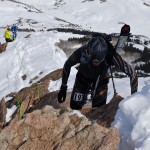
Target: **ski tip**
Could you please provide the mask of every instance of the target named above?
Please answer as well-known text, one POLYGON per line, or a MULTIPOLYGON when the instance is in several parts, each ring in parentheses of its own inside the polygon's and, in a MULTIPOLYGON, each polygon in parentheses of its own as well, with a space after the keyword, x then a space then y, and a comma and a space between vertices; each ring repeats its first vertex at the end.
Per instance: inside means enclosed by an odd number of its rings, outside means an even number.
POLYGON ((118 24, 127 24, 124 22, 118 21, 118 24))

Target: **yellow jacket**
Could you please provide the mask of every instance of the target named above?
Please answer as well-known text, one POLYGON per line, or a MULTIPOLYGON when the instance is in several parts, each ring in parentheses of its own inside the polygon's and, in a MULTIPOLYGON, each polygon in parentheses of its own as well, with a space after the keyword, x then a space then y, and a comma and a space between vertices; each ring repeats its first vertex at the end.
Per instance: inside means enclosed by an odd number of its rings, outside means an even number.
POLYGON ((6 29, 4 35, 5 39, 11 39, 12 41, 11 32, 10 31, 6 29))

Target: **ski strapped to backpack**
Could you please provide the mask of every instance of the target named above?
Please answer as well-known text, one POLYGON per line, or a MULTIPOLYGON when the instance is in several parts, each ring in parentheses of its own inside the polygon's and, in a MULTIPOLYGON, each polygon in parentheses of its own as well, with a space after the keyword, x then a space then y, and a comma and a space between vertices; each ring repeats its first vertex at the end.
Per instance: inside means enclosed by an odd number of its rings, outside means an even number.
POLYGON ((126 42, 128 37, 129 37, 130 33, 130 26, 126 24, 124 24, 124 25, 121 29, 120 35, 116 45, 115 47, 116 51, 122 50, 123 46, 124 48, 124 43, 126 42))
MULTIPOLYGON (((120 35, 118 40, 115 46, 115 51, 119 51, 123 49, 124 45, 128 38, 130 34, 130 26, 126 24, 124 24, 124 25, 121 29, 120 35)), ((112 68, 110 65, 110 69, 112 80, 114 92, 114 96, 116 96, 118 93, 117 94, 114 81, 113 77, 112 68)))

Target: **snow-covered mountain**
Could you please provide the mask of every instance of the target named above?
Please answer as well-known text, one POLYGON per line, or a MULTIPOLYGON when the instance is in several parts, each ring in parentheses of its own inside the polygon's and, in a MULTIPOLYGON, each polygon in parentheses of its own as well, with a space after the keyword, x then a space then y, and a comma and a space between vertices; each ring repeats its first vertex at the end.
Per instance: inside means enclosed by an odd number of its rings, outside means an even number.
MULTIPOLYGON (((117 22, 125 22, 131 26, 131 33, 134 35, 133 40, 137 39, 143 42, 138 43, 137 40, 127 44, 133 44, 133 47, 138 48, 142 51, 145 47, 149 48, 150 28, 150 22, 149 18, 150 14, 150 1, 148 0, 102 0, 29 0, 31 1, 23 0, 0 0, 0 42, 4 43, 5 41, 3 36, 6 26, 10 26, 15 23, 19 26, 19 30, 17 38, 14 42, 8 44, 6 51, 0 54, 0 99, 12 92, 16 92, 25 87, 29 86, 54 70, 62 67, 67 58, 65 54, 56 44, 62 40, 67 40, 73 37, 82 38, 83 35, 68 33, 57 32, 55 28, 67 28, 100 32, 111 34, 112 33, 119 33, 122 25, 117 22), (25 81, 22 77, 26 75, 25 81), (29 81, 35 78, 32 83, 29 81)), ((149 150, 150 146, 149 141, 150 113, 148 112, 150 107, 149 103, 150 89, 150 82, 149 78, 139 78, 139 92, 131 96, 130 96, 130 87, 128 78, 122 79, 115 79, 117 92, 122 96, 126 98, 120 105, 120 108, 117 114, 116 119, 113 125, 119 129, 121 136, 120 150, 138 149, 145 150, 149 150), (123 86, 123 89, 119 88, 123 86)), ((55 82, 52 81, 49 87, 49 92, 54 91, 59 89, 61 82, 60 80, 55 82)), ((75 68, 73 68, 68 83, 68 89, 71 91, 76 72, 75 68)), ((109 87, 108 97, 109 101, 113 94, 113 87, 110 82, 109 87)), ((7 118, 9 118, 10 111, 8 108, 8 114, 7 118)), ((72 45, 77 48, 80 44, 72 45)), ((8 100, 12 97, 7 97, 6 100, 8 100)), ((140 59, 137 63, 141 63, 140 59)), ((132 58, 131 57, 130 53, 127 54, 132 58)))
POLYGON ((4 27, 13 23, 20 21, 22 22, 22 28, 33 28, 37 30, 45 30, 49 28, 60 27, 70 27, 83 29, 101 32, 110 33, 116 33, 120 32, 121 25, 117 22, 124 22, 131 25, 131 33, 138 35, 144 35, 150 37, 150 32, 149 28, 150 24, 149 18, 150 12, 150 0, 114 0, 116 1, 108 0, 67 0, 41 0, 43 1, 37 0, 32 0, 28 1, 24 0, 0 0, 0 16, 1 20, 0 23, 0 27, 4 27))

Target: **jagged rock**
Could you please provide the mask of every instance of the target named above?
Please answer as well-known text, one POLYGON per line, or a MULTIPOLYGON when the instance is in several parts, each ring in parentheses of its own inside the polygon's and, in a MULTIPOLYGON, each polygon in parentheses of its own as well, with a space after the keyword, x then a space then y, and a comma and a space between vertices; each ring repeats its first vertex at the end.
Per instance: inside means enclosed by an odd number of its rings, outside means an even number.
POLYGON ((106 127, 111 127, 111 124, 113 121, 118 108, 118 106, 121 100, 123 100, 123 98, 121 96, 117 95, 113 97, 111 101, 107 104, 97 109, 93 109, 87 108, 83 109, 82 112, 85 116, 91 120, 97 120, 98 124, 99 124, 106 127))
POLYGON ((30 38, 31 34, 28 34, 28 35, 23 38, 30 38))
POLYGON ((9 124, 14 124, 15 123, 24 117, 25 113, 36 103, 36 99, 33 97, 30 96, 26 97, 26 99, 20 104, 20 108, 16 111, 15 112, 13 115, 13 118, 9 124))
POLYGON ((25 116, 25 113, 28 113, 38 109, 42 109, 47 105, 49 105, 54 106, 52 107, 59 109, 57 108, 61 108, 61 112, 63 112, 69 109, 66 107, 61 107, 59 103, 57 101, 57 94, 59 93, 55 92, 52 92, 44 96, 39 100, 37 100, 37 98, 31 96, 27 96, 20 105, 20 109, 19 109, 16 111, 15 112, 12 116, 12 118, 13 118, 9 124, 13 124, 20 120, 21 118, 25 116), (21 114, 22 116, 19 115, 21 114))
POLYGON ((5 101, 4 97, 0 102, 0 131, 1 131, 5 123, 6 119, 7 110, 5 102, 5 101))
POLYGON ((7 42, 2 44, 0 42, 0 53, 1 53, 5 51, 7 46, 7 42))
POLYGON ((16 94, 16 92, 12 92, 7 95, 5 96, 8 97, 14 97, 16 94))
POLYGON ((33 83, 33 80, 37 80, 39 77, 40 76, 36 76, 32 79, 31 79, 30 83, 32 81, 33 83))
POLYGON ((63 112, 59 109, 55 109, 51 106, 46 106, 41 110, 36 110, 31 113, 27 114, 26 119, 23 119, 16 123, 8 126, 4 128, 0 134, 0 150, 31 150, 29 149, 36 150, 71 150, 69 149, 76 150, 93 150, 97 149, 102 150, 116 150, 119 142, 119 137, 117 129, 113 128, 106 128, 101 126, 95 122, 91 122, 85 117, 80 118, 76 115, 70 116, 68 111, 63 112))
POLYGON ((42 70, 39 74, 40 75, 42 75, 43 74, 42 70))
POLYGON ((60 104, 58 102, 57 98, 58 92, 52 92, 50 93, 49 93, 44 96, 40 99, 38 103, 35 104, 34 107, 33 106, 30 110, 30 112, 37 109, 41 109, 47 105, 50 105, 54 107, 55 108, 60 108, 60 104))
POLYGON ((26 80, 27 76, 26 74, 21 77, 23 78, 21 79, 26 80))

